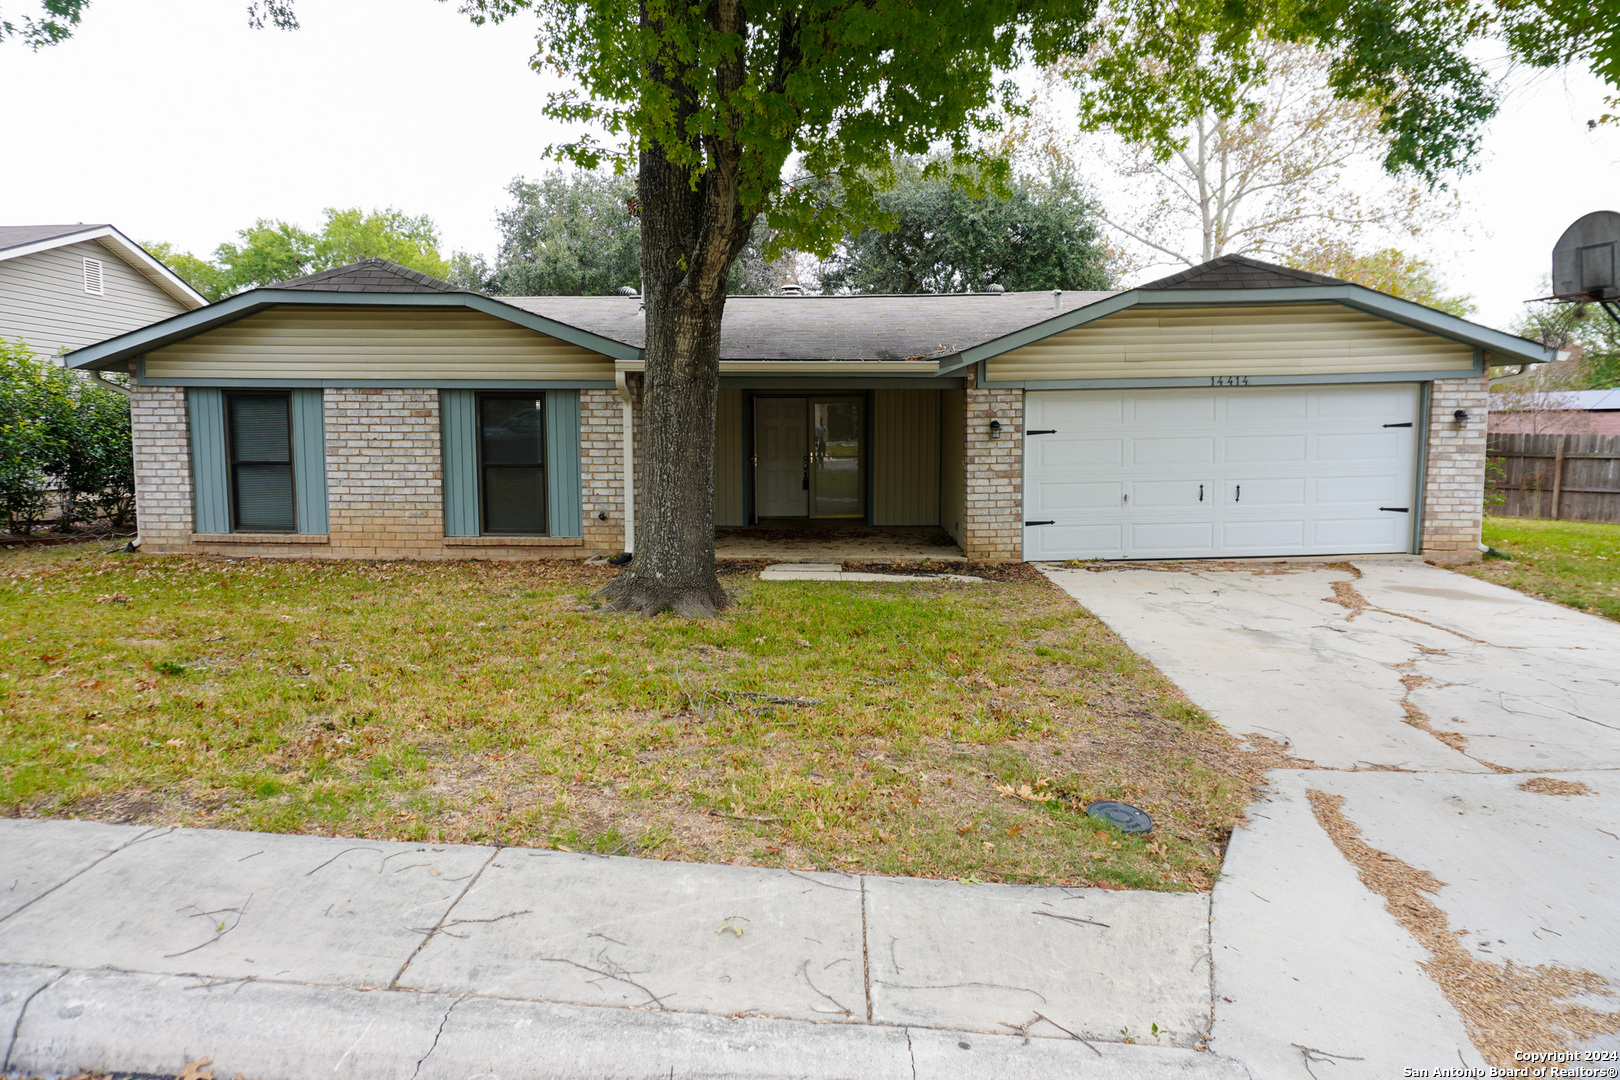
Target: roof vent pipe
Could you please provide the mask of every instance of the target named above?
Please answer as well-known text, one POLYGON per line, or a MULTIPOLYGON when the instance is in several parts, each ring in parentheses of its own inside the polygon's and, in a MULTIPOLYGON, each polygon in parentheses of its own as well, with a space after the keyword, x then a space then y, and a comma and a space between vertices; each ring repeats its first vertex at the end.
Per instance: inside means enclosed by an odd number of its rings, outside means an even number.
POLYGON ((991 283, 986 287, 986 291, 993 294, 998 294, 1006 292, 1004 286, 998 283, 991 283))
POLYGON ((799 284, 795 282, 786 282, 781 285, 779 291, 782 296, 802 296, 804 293, 803 287, 799 284))
POLYGON ((1061 304, 1062 290, 1054 289, 1052 295, 1053 297, 1054 309, 1061 310, 1061 304))

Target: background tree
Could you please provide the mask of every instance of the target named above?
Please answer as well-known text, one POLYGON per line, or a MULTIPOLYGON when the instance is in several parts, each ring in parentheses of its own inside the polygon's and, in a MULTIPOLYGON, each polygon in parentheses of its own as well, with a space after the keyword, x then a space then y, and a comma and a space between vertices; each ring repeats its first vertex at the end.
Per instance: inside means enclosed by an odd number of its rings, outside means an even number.
POLYGON ((981 291, 994 282, 1011 291, 1112 289, 1113 285, 1109 253, 1103 248, 1094 207, 1070 169, 1051 167, 1042 176, 1015 175, 1003 190, 970 191, 962 182, 947 176, 926 176, 922 159, 902 158, 893 163, 894 184, 877 199, 888 228, 868 227, 847 238, 820 269, 821 283, 828 292, 899 293, 981 291))
MULTIPOLYGON (((1238 88, 1238 98, 1193 112, 1185 123, 1164 133, 1152 130, 1122 136, 1098 133, 1084 143, 1122 179, 1103 216, 1137 266, 1171 262, 1192 266, 1226 254, 1250 255, 1297 265, 1314 253, 1333 252, 1333 260, 1349 267, 1357 258, 1414 261, 1386 244, 1391 239, 1415 237, 1450 214, 1455 202, 1430 188, 1425 171, 1411 164, 1397 176, 1383 170, 1395 140, 1374 100, 1337 97, 1331 84, 1333 56, 1306 46, 1265 42, 1256 50, 1254 71, 1238 88), (1353 249, 1372 235, 1384 241, 1373 256, 1353 256, 1353 249)), ((1101 62, 1102 47, 1060 68, 1069 77, 1084 77, 1087 67, 1101 62)), ((1196 87, 1182 106, 1198 100, 1196 87)), ((1103 114, 1090 117, 1094 125, 1103 122, 1103 114)))
MULTIPOLYGON (((534 180, 517 177, 506 187, 513 202, 496 216, 502 237, 492 269, 481 258, 457 254, 449 279, 464 287, 494 295, 607 295, 624 286, 640 287, 641 238, 635 178, 607 171, 553 170, 534 180)), ((770 231, 760 222, 727 278, 727 290, 730 294, 775 292, 784 278, 798 273, 793 252, 769 260, 763 252, 770 231)))
MULTIPOLYGON (((762 214, 774 232, 768 253, 794 245, 823 256, 878 215, 876 201, 894 153, 923 154, 942 145, 961 161, 992 165, 973 151, 974 137, 997 127, 993 105, 1017 108, 1018 87, 1006 76, 1026 63, 1045 67, 1077 54, 1092 58, 1078 76, 1084 120, 1169 153, 1178 128, 1205 114, 1233 116, 1253 104, 1245 90, 1267 71, 1261 39, 1318 45, 1329 58, 1327 82, 1336 98, 1373 104, 1389 146, 1383 164, 1433 179, 1466 160, 1496 105, 1486 70, 1471 54, 1484 34, 1505 34, 1500 8, 1511 5, 1529 23, 1552 21, 1541 3, 1436 4, 1426 0, 1339 0, 1331 5, 1190 0, 1167 6, 1160 0, 967 0, 951 4, 917 4, 907 0, 785 0, 746 6, 735 0, 688 6, 660 0, 467 0, 463 8, 477 23, 533 12, 540 32, 534 65, 572 82, 552 96, 544 112, 587 133, 557 150, 585 169, 611 158, 638 178, 646 332, 643 414, 645 513, 639 515, 635 563, 602 592, 615 608, 705 614, 727 603, 713 561, 713 437, 726 281, 762 214), (840 205, 827 206, 817 193, 834 178, 842 183, 840 205), (785 172, 790 160, 815 183, 797 184, 785 172)), ((88 0, 44 0, 50 42, 68 34, 88 0)), ((253 0, 249 17, 293 26, 290 0, 253 0)))
POLYGON ((437 278, 447 278, 452 265, 440 255, 437 228, 429 215, 414 216, 392 208, 367 213, 358 208, 327 208, 321 229, 313 232, 283 220, 261 219, 237 233, 237 242, 224 242, 215 249, 211 262, 174 249, 164 242, 142 244, 211 302, 250 289, 356 262, 367 257, 380 257, 437 278))
MULTIPOLYGON (((1620 325, 1597 305, 1580 305, 1557 302, 1539 302, 1528 305, 1524 314, 1512 327, 1514 333, 1556 349, 1572 353, 1577 362, 1564 380, 1566 390, 1620 388, 1620 325)), ((1543 292, 1551 292, 1550 282, 1545 277, 1542 281, 1543 292)))
POLYGON ((1345 243, 1331 242, 1293 253, 1289 258, 1290 266, 1346 280, 1461 317, 1474 313, 1475 306, 1468 297, 1446 295, 1432 265, 1427 261, 1391 247, 1362 252, 1345 243))

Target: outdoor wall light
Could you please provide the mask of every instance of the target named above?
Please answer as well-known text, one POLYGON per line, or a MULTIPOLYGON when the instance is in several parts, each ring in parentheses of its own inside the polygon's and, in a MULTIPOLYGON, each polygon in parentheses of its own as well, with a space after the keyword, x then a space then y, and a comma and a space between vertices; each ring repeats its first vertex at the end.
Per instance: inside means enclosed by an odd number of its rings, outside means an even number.
POLYGON ((989 425, 989 437, 993 440, 1001 438, 1001 425, 999 421, 992 419, 989 425))
POLYGON ((1454 412, 1453 417, 1458 426, 1465 426, 1471 419, 1469 413, 1463 409, 1459 409, 1454 412))

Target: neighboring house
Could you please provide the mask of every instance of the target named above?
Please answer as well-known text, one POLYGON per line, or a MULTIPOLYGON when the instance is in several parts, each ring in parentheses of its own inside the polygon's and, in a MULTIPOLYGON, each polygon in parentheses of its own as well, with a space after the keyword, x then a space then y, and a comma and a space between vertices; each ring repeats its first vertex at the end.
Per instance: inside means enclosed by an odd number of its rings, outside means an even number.
POLYGON ((53 357, 207 305, 207 300, 112 225, 74 225, 0 226, 0 339, 23 340, 40 356, 53 357))
MULTIPOLYGON (((1444 560, 1477 555, 1483 485, 1487 366, 1551 360, 1543 346, 1356 285, 1237 257, 1227 257, 1125 292, 729 298, 725 314, 716 441, 715 519, 720 526, 826 518, 946 529, 974 559, 1215 557, 1416 552, 1444 560)), ((376 259, 245 293, 72 354, 72 367, 130 372, 142 537, 146 551, 369 557, 519 557, 613 553, 624 547, 640 400, 644 316, 636 296, 487 298, 376 259)))
POLYGON ((1555 391, 1503 397, 1509 408, 1491 412, 1490 433, 1515 434, 1562 434, 1620 435, 1620 389, 1603 390, 1555 391))

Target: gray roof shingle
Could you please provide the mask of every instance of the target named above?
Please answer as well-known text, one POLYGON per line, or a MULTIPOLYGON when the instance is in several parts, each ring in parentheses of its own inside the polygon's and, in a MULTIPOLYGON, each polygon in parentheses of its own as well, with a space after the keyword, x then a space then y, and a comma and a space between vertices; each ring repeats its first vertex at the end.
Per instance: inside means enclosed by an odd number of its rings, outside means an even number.
POLYGON ((1226 255, 1172 275, 1138 286, 1140 290, 1197 289, 1259 289, 1350 284, 1343 280, 1268 263, 1239 255, 1226 255))
MULTIPOLYGON (((885 360, 930 359, 950 355, 1115 295, 1110 292, 1064 291, 1055 302, 1052 292, 835 296, 728 296, 722 328, 721 356, 723 360, 885 360)), ((499 297, 500 301, 541 316, 639 347, 646 345, 640 297, 545 297, 499 297)))
POLYGON ((467 291, 457 286, 380 258, 366 258, 357 263, 275 283, 265 287, 273 289, 321 292, 374 293, 454 293, 467 291))
POLYGON ((110 227, 101 223, 89 224, 80 223, 74 224, 7 226, 0 226, 0 251, 96 229, 110 227))

